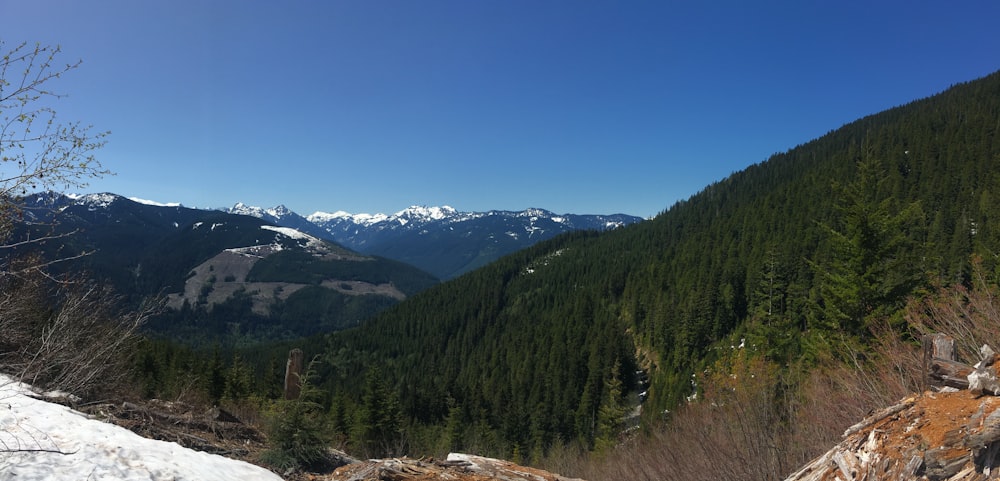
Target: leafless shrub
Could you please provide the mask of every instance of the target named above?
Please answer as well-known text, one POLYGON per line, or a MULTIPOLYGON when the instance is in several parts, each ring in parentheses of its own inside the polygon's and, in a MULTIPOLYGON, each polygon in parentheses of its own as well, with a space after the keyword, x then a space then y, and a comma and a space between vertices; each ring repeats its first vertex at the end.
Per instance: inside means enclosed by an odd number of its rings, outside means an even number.
MULTIPOLYGON (((664 424, 650 428, 648 433, 635 436, 600 460, 583 463, 571 474, 594 480, 614 479, 659 480, 778 479, 791 468, 785 460, 790 449, 785 395, 782 391, 782 382, 775 367, 757 357, 740 354, 724 363, 719 363, 698 379, 704 393, 700 401, 681 406, 664 424)), ((571 463, 551 461, 550 465, 571 466, 571 463)))
POLYGON ((971 287, 959 284, 938 288, 934 294, 915 300, 908 305, 906 311, 906 320, 919 334, 946 333, 956 340, 956 351, 959 359, 972 363, 980 360, 979 349, 983 344, 990 343, 995 349, 1000 338, 1000 292, 994 280, 990 279, 984 271, 981 259, 973 257, 973 270, 971 287))
POLYGON ((54 282, 43 277, 31 279, 10 279, 0 287, 0 332, 4 333, 0 345, 0 369, 35 387, 58 390, 81 396, 114 389, 129 375, 129 359, 139 328, 152 311, 151 306, 129 311, 120 309, 121 302, 110 289, 86 282, 54 282))
POLYGON ((889 405, 919 388, 922 377, 920 348, 904 333, 885 326, 873 330, 870 349, 862 353, 848 351, 838 358, 854 360, 846 364, 835 364, 806 371, 792 367, 781 369, 752 354, 742 353, 717 364, 698 379, 703 392, 699 401, 681 406, 663 424, 650 427, 647 434, 635 436, 608 455, 598 459, 557 452, 563 459, 549 459, 545 465, 554 471, 582 477, 591 481, 624 479, 639 480, 748 480, 781 479, 841 440, 845 428, 865 417, 871 410, 889 405))

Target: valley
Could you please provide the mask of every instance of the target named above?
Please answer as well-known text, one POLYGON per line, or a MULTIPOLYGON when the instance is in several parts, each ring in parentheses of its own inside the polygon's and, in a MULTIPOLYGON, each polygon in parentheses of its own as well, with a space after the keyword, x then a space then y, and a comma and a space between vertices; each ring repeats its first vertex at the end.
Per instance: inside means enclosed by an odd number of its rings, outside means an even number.
MULTIPOLYGON (((890 470, 901 479, 986 479, 1000 470, 1000 439, 991 423, 1000 386, 955 393, 929 381, 942 364, 996 379, 996 354, 982 345, 1000 341, 1000 80, 1000 72, 952 86, 943 92, 863 117, 722 178, 652 217, 558 214, 544 210, 464 212, 448 207, 410 207, 394 214, 296 213, 282 206, 266 209, 239 204, 222 211, 133 200, 113 193, 69 195, 47 190, 0 197, 5 238, 0 273, 0 375, 0 446, 0 478, 19 469, 38 478, 48 465, 67 477, 84 452, 101 475, 148 458, 124 448, 44 434, 57 428, 23 416, 52 410, 32 398, 51 396, 86 413, 57 408, 74 433, 105 432, 89 415, 176 443, 245 458, 267 469, 210 460, 208 477, 233 465, 260 479, 337 479, 336 467, 349 458, 368 459, 339 471, 347 479, 429 479, 458 471, 475 479, 502 479, 529 471, 547 479, 796 479, 861 478, 890 470), (928 353, 926 339, 945 332, 955 340, 946 359, 928 353), (52 439, 80 450, 47 447, 52 439), (36 453, 61 455, 47 465, 36 453), (22 429, 37 421, 43 434, 22 429)), ((157 457, 167 443, 142 448, 157 457)), ((134 439, 120 431, 108 432, 115 439, 134 439)))

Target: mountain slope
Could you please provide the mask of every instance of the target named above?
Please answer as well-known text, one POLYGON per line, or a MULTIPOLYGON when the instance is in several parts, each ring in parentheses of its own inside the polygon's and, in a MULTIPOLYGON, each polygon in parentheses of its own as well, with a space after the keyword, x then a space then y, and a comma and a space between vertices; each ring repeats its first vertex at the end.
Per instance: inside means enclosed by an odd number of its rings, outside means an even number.
POLYGON ((239 203, 226 212, 255 216, 283 226, 292 227, 319 237, 332 240, 358 252, 390 258, 418 267, 442 279, 449 279, 487 264, 503 256, 563 233, 579 230, 607 230, 642 221, 638 217, 621 214, 609 215, 558 215, 543 209, 530 209, 519 211, 460 212, 448 206, 438 207, 413 206, 393 214, 360 214, 316 212, 304 218, 280 206, 270 209, 249 206, 239 203))
POLYGON ((141 204, 110 193, 75 197, 41 194, 24 199, 31 221, 23 226, 35 238, 44 233, 73 233, 67 237, 56 239, 41 246, 43 255, 52 258, 91 253, 63 267, 70 270, 87 270, 95 277, 111 281, 119 291, 135 303, 151 296, 167 296, 166 312, 151 322, 149 327, 159 333, 193 341, 237 337, 260 340, 298 337, 347 327, 437 282, 432 276, 397 261, 363 255, 290 228, 273 226, 258 218, 212 211, 141 204))
MULTIPOLYGON (((361 328, 330 336, 332 364, 358 376, 376 364, 400 389, 406 415, 415 422, 444 425, 458 419, 476 428, 453 434, 459 444, 494 435, 496 455, 508 456, 515 447, 543 449, 557 439, 576 440, 593 447, 608 436, 607 413, 635 398, 647 369, 651 383, 642 413, 654 417, 694 392, 690 377, 715 355, 712 346, 744 336, 778 362, 811 362, 833 349, 827 339, 849 334, 832 318, 822 272, 842 261, 831 236, 846 224, 844 187, 858 181, 861 160, 877 163, 879 183, 872 202, 891 212, 908 209, 923 216, 917 226, 896 231, 914 251, 887 254, 920 254, 912 267, 949 282, 967 277, 970 253, 993 253, 1000 242, 997 220, 1000 216, 1000 74, 953 87, 938 95, 859 120, 724 179, 648 221, 598 235, 569 234, 539 244, 421 294, 385 312, 361 328)), ((900 294, 876 308, 891 315, 904 295, 900 294)), ((332 388, 359 396, 357 388, 330 380, 332 388)))

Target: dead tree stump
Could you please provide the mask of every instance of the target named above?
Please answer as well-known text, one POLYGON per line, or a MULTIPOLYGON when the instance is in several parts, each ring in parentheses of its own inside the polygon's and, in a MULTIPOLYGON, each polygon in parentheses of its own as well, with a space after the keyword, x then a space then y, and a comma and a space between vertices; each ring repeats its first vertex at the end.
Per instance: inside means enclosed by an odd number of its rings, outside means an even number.
POLYGON ((301 379, 303 368, 303 361, 304 357, 303 352, 299 349, 292 349, 289 353, 286 369, 284 384, 284 398, 287 400, 294 400, 299 398, 301 391, 301 379))
POLYGON ((968 372, 956 372, 961 364, 956 362, 954 338, 945 334, 938 333, 930 335, 926 335, 922 337, 923 351, 923 361, 924 383, 923 390, 927 390, 931 385, 959 387, 954 385, 956 380, 964 381, 964 377, 968 372))

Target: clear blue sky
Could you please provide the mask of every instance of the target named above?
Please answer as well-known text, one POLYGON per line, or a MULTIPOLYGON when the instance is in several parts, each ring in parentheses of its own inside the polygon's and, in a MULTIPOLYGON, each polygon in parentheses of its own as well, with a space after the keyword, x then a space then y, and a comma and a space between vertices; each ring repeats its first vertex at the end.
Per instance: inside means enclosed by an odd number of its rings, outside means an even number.
POLYGON ((198 207, 228 206, 238 201, 266 207, 282 203, 305 216, 313 211, 394 212, 412 205, 450 205, 462 211, 538 207, 561 213, 626 213, 649 217, 732 173, 819 136, 857 118, 933 94, 1000 69, 1000 3, 994 0, 932 1, 771 1, 405 0, 325 1, 187 0, 156 1, 0 0, 0 37, 10 45, 23 41, 62 45, 65 61, 83 59, 83 66, 58 82, 57 90, 70 95, 54 105, 63 121, 78 120, 113 133, 98 158, 118 175, 92 182, 88 192, 106 191, 198 207))

